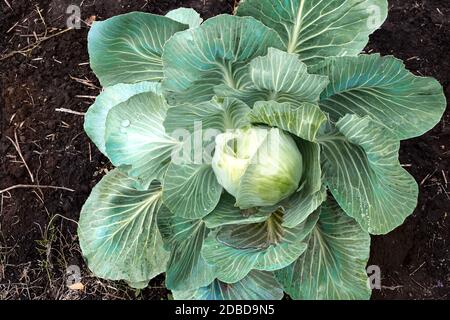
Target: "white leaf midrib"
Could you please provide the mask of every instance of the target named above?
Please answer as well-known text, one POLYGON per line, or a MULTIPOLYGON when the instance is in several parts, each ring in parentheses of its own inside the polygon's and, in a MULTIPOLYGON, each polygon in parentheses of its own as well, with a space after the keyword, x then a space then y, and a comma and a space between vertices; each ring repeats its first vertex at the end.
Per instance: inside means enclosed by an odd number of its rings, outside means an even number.
POLYGON ((300 0, 299 8, 298 8, 296 20, 294 25, 293 32, 290 36, 287 52, 290 53, 295 53, 296 48, 297 44, 297 40, 301 31, 303 22, 303 12, 305 0, 300 0))

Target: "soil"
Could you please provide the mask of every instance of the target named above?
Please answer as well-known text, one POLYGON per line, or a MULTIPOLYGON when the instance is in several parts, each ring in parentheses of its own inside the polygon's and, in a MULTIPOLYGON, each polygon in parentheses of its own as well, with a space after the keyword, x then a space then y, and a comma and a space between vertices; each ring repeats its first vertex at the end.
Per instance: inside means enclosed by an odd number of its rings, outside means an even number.
MULTIPOLYGON (((221 13, 231 13, 235 5, 235 0, 133 0, 112 1, 104 0, 19 0, 0 2, 0 59, 1 92, 0 189, 20 184, 50 185, 69 188, 73 190, 20 188, 1 194, 0 213, 0 299, 165 299, 169 297, 161 277, 152 281, 149 288, 138 292, 129 289, 122 282, 110 282, 97 279, 90 274, 83 262, 77 242, 76 225, 81 207, 95 184, 111 166, 84 134, 82 115, 56 111, 60 107, 83 113, 93 102, 92 98, 100 92, 99 83, 89 67, 86 40, 90 21, 102 20, 121 13, 140 10, 164 15, 168 10, 182 6, 195 8, 205 19, 221 13), (81 5, 82 24, 80 29, 58 34, 65 27, 67 18, 66 9, 69 4, 81 5), (71 265, 79 265, 85 287, 82 291, 70 290, 66 287, 66 268, 71 265), (15 142, 15 133, 24 160, 30 169, 30 174, 10 139, 15 142), (34 47, 35 39, 55 35, 34 47), (22 51, 11 55, 12 51, 22 51)), ((413 215, 401 226, 388 235, 373 237, 370 265, 379 265, 382 278, 382 289, 373 291, 373 299, 450 299, 450 185, 450 114, 448 108, 443 120, 429 133, 419 138, 403 142, 400 157, 401 162, 420 184, 419 204, 413 215)), ((435 77, 443 84, 447 97, 450 97, 450 3, 446 0, 390 0, 390 13, 388 21, 373 35, 366 51, 393 55, 404 60, 408 68, 416 74, 435 77)))
MULTIPOLYGON (((403 142, 401 147, 400 161, 415 178, 420 185, 419 203, 413 215, 409 217, 403 225, 387 235, 373 237, 370 264, 380 266, 383 279, 382 284, 385 288, 373 291, 373 299, 450 299, 450 195, 449 191, 450 147, 450 111, 447 104, 447 110, 441 122, 430 132, 419 138, 403 142)), ((418 75, 436 77, 444 87, 447 100, 450 100, 450 61, 447 56, 450 51, 450 2, 446 0, 425 0, 421 1, 389 0, 390 8, 388 21, 372 36, 367 51, 380 52, 385 55, 390 54, 404 60, 408 69, 418 75)))

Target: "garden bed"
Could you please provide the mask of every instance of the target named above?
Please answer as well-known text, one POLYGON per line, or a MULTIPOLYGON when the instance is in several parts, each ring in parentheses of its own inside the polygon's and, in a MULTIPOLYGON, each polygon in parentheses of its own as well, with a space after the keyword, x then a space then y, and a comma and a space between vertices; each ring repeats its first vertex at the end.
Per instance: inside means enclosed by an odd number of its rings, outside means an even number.
MULTIPOLYGON (((122 283, 99 280, 90 274, 81 257, 76 230, 80 209, 93 187, 110 167, 107 161, 90 141, 83 130, 83 114, 100 91, 98 81, 88 65, 87 34, 90 22, 130 11, 142 11, 162 14, 179 6, 193 7, 206 18, 222 13, 231 13, 237 1, 231 0, 188 0, 184 1, 158 0, 121 1, 93 0, 80 1, 58 0, 38 1, 0 1, 0 58, 1 92, 0 189, 22 185, 46 185, 71 189, 18 188, 0 194, 0 299, 128 299, 137 297, 147 299, 167 299, 169 293, 163 287, 163 277, 153 280, 148 288, 137 294, 122 283), (64 32, 67 18, 66 7, 77 2, 81 4, 82 28, 64 32), (81 269, 85 289, 78 291, 66 287, 66 267, 77 264, 81 269)), ((450 299, 450 114, 448 109, 443 119, 430 133, 419 138, 403 142, 400 157, 401 162, 420 184, 419 204, 415 212, 403 225, 387 235, 373 237, 370 264, 381 267, 383 289, 373 291, 373 299, 450 299)), ((407 68, 416 74, 437 78, 444 87, 447 97, 450 97, 450 38, 450 3, 446 0, 390 0, 390 14, 387 22, 371 38, 367 52, 379 52, 384 55, 391 54, 405 61, 407 68)))

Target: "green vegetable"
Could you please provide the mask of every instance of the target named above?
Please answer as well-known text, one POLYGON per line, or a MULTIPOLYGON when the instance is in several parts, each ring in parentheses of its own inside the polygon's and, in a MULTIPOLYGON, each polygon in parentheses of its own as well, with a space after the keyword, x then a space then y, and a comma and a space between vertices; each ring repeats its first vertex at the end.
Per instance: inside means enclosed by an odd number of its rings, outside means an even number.
POLYGON ((275 205, 296 191, 303 171, 302 157, 292 137, 277 128, 271 129, 252 127, 247 129, 224 133, 216 136, 216 146, 212 166, 216 177, 225 190, 236 198, 236 206, 245 209, 275 205))
POLYGON ((85 130, 102 153, 108 157, 116 168, 107 174, 93 190, 81 213, 78 233, 83 254, 92 273, 102 278, 125 281, 135 288, 144 288, 153 277, 165 272, 167 287, 176 299, 280 299, 286 291, 293 299, 368 299, 371 293, 365 270, 370 250, 370 234, 385 234, 399 226, 416 208, 418 193, 417 182, 398 162, 399 141, 421 135, 438 123, 445 109, 446 103, 441 85, 433 78, 417 77, 408 71, 400 60, 387 56, 361 54, 370 34, 381 26, 387 15, 387 0, 242 0, 235 16, 221 15, 204 22, 194 10, 181 8, 162 16, 135 12, 94 23, 88 37, 91 66, 105 88, 86 115, 85 130))

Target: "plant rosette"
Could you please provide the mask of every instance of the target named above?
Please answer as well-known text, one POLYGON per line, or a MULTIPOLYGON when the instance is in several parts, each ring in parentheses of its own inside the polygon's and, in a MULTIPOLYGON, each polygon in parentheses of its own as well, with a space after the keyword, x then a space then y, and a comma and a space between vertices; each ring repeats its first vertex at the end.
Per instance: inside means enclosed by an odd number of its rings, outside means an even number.
POLYGON ((81 248, 89 268, 97 277, 125 281, 134 288, 145 288, 151 279, 162 273, 166 275, 166 285, 176 299, 280 299, 286 291, 293 299, 368 299, 371 295, 366 269, 370 248, 370 234, 385 234, 399 226, 416 209, 418 184, 398 162, 399 141, 422 135, 438 123, 447 105, 441 85, 434 79, 412 75, 395 57, 361 53, 373 31, 379 28, 387 17, 387 0, 242 0, 235 15, 220 15, 205 21, 193 9, 179 8, 164 16, 138 12, 120 15, 92 25, 87 39, 91 66, 104 88, 86 114, 85 131, 116 168, 108 173, 92 191, 81 212, 78 231, 81 248))

